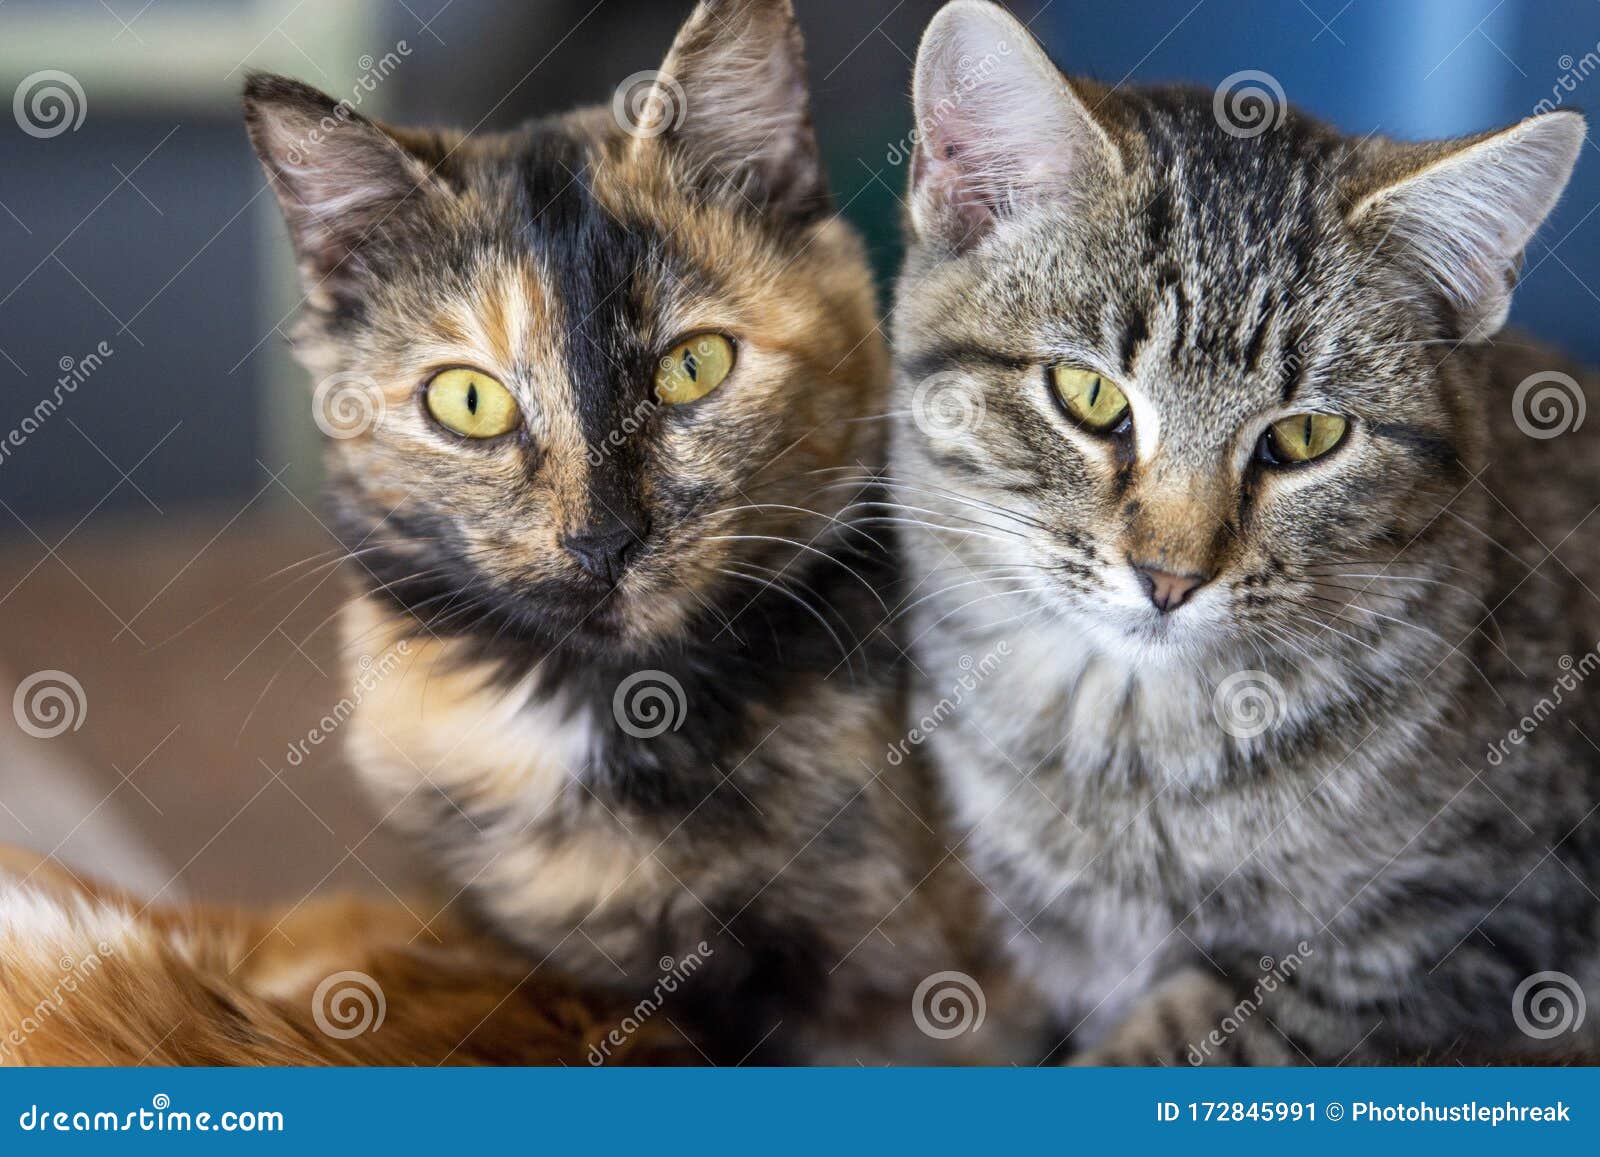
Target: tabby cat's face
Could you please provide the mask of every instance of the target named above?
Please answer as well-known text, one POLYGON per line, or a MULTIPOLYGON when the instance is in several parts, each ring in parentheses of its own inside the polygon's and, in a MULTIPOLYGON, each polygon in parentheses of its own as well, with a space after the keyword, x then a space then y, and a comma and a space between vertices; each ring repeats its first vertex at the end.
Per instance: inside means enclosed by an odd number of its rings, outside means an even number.
POLYGON ((481 138, 388 131, 350 117, 321 143, 303 144, 329 102, 290 82, 256 80, 249 98, 256 143, 279 186, 306 267, 310 307, 296 344, 317 377, 373 390, 379 417, 331 444, 335 511, 375 586, 440 632, 499 634, 631 650, 668 640, 700 616, 713 623, 736 612, 735 584, 783 567, 847 500, 820 471, 874 458, 872 426, 850 420, 881 408, 882 349, 874 336, 871 284, 855 238, 829 217, 804 105, 799 56, 787 3, 765 2, 690 20, 667 62, 662 125, 642 101, 539 123, 509 136, 481 138))
POLYGON ((1314 188, 1313 174, 1282 168, 1283 214, 1267 223, 1243 213, 1246 185, 1235 185, 1236 206, 1214 198, 1227 187, 1226 160, 1205 176, 1214 192, 1210 207, 1180 191, 1163 198, 1149 173, 1108 191, 1091 212, 1045 211, 988 238, 977 252, 923 269, 901 292, 903 408, 923 419, 905 430, 909 453, 925 457, 940 486, 988 505, 963 512, 987 525, 953 523, 992 536, 968 544, 983 560, 1016 565, 996 572, 1081 620, 1109 642, 1195 646, 1235 636, 1242 626, 1292 630, 1285 593, 1339 561, 1392 555, 1461 480, 1457 457, 1474 438, 1474 425, 1452 407, 1435 364, 1441 332, 1392 304, 1398 287, 1380 276, 1351 276, 1363 254, 1340 234, 1333 192, 1314 188))
MULTIPOLYGON (((1408 560, 1448 565, 1438 544, 1462 533, 1450 525, 1427 541, 1435 517, 1481 455, 1483 402, 1453 349, 1499 326, 1509 285, 1504 258, 1467 251, 1433 253, 1412 212, 1471 214, 1508 191, 1445 160, 1433 189, 1417 170, 1450 154, 1346 138, 1290 112, 1269 133, 1231 133, 1208 91, 1069 89, 1024 31, 989 5, 954 3, 929 33, 918 68, 918 97, 924 144, 912 190, 918 237, 897 297, 898 406, 910 419, 896 435, 901 501, 937 509, 916 516, 951 528, 933 533, 996 588, 991 619, 1039 604, 1074 617, 1093 639, 1147 657, 1194 655, 1229 643, 1293 645, 1337 622, 1361 581, 1409 546, 1408 560)), ((1485 163, 1499 173, 1519 165, 1540 216, 1556 195, 1539 167, 1571 166, 1572 122, 1534 126, 1485 163)), ((1484 222, 1485 240, 1525 241, 1529 226, 1484 222)))

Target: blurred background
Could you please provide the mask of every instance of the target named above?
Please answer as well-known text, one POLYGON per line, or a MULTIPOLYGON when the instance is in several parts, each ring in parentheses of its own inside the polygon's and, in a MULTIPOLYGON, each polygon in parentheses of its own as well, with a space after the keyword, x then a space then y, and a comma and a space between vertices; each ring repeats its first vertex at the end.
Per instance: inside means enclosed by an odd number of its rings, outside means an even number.
MULTIPOLYGON (((658 64, 690 0, 7 0, 0 9, 0 96, 12 95, 12 116, 0 115, 0 693, 62 709, 59 716, 0 711, 0 841, 22 843, 164 897, 293 901, 319 887, 405 892, 416 880, 358 796, 332 742, 288 756, 349 689, 332 658, 331 631, 343 588, 322 563, 336 544, 318 519, 318 448, 307 382, 288 357, 283 333, 296 299, 284 230, 241 130, 237 96, 247 68, 287 72, 384 119, 501 129, 537 113, 608 99, 618 80, 658 64), (42 121, 30 110, 42 90, 65 94, 65 111, 42 121)), ((1554 107, 1600 102, 1600 3, 1579 0, 1020 0, 1013 5, 1067 69, 1109 82, 1180 79, 1210 87, 1243 69, 1269 73, 1291 101, 1354 132, 1419 137, 1468 133, 1554 107)), ((864 232, 885 278, 896 263, 910 71, 918 36, 939 0, 796 0, 808 42, 817 121, 840 205, 864 232)), ((1567 197, 1530 251, 1514 321, 1598 362, 1600 151, 1590 141, 1567 197)))

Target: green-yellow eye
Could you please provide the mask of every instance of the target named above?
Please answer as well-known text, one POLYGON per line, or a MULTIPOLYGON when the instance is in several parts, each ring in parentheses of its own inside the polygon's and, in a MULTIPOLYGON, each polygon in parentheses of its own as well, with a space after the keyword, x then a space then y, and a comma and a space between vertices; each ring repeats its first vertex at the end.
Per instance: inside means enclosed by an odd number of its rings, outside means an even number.
POLYGON ((1123 422, 1129 411, 1128 398, 1114 382, 1091 370, 1068 366, 1054 366, 1050 372, 1052 385, 1062 405, 1073 420, 1091 432, 1102 433, 1110 432, 1123 422))
POLYGON ((708 394, 722 383, 733 369, 735 348, 730 340, 718 334, 708 333, 695 336, 675 346, 661 361, 655 377, 655 392, 663 403, 678 404, 692 402, 708 394))
POLYGON ((521 417, 516 401, 507 389, 496 380, 477 370, 457 368, 442 371, 429 382, 426 391, 426 404, 431 415, 444 427, 460 435, 475 439, 488 439, 508 433, 519 425, 521 417))
POLYGON ((1341 441, 1347 428, 1347 420, 1336 415, 1312 412, 1290 416, 1273 423, 1268 429, 1263 445, 1268 462, 1297 463, 1313 460, 1329 452, 1341 441))

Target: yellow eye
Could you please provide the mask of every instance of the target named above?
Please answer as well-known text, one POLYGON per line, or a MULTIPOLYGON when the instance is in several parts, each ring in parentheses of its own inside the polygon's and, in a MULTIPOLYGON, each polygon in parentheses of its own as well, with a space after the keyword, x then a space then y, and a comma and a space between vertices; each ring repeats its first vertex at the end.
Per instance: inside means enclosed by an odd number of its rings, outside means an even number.
POLYGON ((1056 366, 1049 371, 1053 387, 1070 417, 1084 428, 1096 433, 1108 433, 1122 423, 1129 411, 1128 398, 1116 384, 1094 371, 1066 366, 1056 366))
POLYGON ((734 348, 730 340, 718 334, 708 333, 695 336, 675 346, 661 361, 655 377, 655 391, 661 401, 670 405, 692 402, 708 394, 722 383, 732 370, 734 362, 734 348))
POLYGON ((1267 432, 1266 445, 1269 461, 1295 463, 1313 460, 1327 453, 1340 443, 1347 428, 1346 420, 1336 415, 1310 412, 1289 416, 1272 424, 1267 432))
POLYGON ((467 438, 486 439, 505 434, 520 425, 521 417, 516 401, 505 387, 487 375, 472 369, 456 368, 442 371, 429 382, 426 391, 426 405, 431 415, 446 428, 467 438))

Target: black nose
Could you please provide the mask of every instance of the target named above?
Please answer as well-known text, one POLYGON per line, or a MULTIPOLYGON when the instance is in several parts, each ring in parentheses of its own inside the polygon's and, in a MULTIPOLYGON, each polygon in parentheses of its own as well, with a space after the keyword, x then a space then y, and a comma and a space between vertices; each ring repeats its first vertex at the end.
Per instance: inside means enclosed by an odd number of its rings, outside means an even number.
POLYGON ((612 586, 619 583, 628 564, 638 553, 649 525, 633 527, 617 522, 608 526, 597 528, 592 527, 563 537, 562 545, 574 558, 586 573, 612 586))

